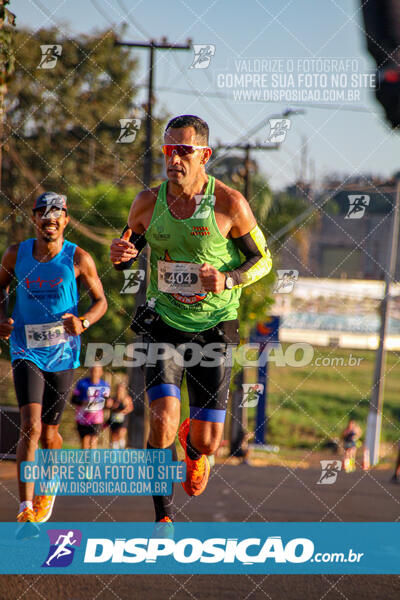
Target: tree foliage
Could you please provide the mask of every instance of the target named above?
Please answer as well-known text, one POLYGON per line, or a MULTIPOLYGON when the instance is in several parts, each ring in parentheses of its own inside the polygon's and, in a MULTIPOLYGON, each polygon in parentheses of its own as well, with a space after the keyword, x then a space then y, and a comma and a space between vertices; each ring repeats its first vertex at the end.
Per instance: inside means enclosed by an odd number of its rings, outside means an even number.
MULTIPOLYGON (((13 239, 26 237, 26 217, 30 212, 33 199, 43 189, 65 192, 69 189, 76 191, 107 180, 119 188, 141 185, 144 127, 140 128, 133 143, 117 143, 121 129, 119 120, 142 117, 142 107, 135 105, 137 61, 130 49, 114 45, 116 34, 110 30, 70 38, 55 27, 34 32, 18 29, 15 40, 15 74, 10 82, 6 103, 5 155, 3 169, 4 191, 12 211, 13 239), (40 68, 43 45, 62 46, 54 68, 40 68)), ((160 123, 155 121, 155 136, 159 135, 160 123)), ((98 226, 105 226, 104 220, 98 215, 98 226)))
MULTIPOLYGON (((97 341, 109 343, 132 342, 132 334, 129 328, 131 318, 133 313, 135 296, 131 294, 121 294, 124 280, 123 273, 116 271, 113 267, 109 257, 109 246, 99 244, 83 235, 78 229, 71 227, 66 230, 66 236, 69 240, 78 244, 91 254, 95 260, 108 302, 108 311, 100 321, 88 330, 83 339, 84 343, 97 341)), ((119 189, 111 184, 103 183, 91 188, 71 188, 68 193, 69 208, 71 215, 78 219, 84 217, 86 223, 94 232, 99 223, 99 215, 101 215, 102 222, 106 221, 108 228, 107 238, 110 242, 113 236, 118 238, 127 221, 127 216, 133 199, 138 192, 140 188, 131 188, 119 189)), ((82 289, 79 311, 81 315, 90 302, 87 294, 82 289)))

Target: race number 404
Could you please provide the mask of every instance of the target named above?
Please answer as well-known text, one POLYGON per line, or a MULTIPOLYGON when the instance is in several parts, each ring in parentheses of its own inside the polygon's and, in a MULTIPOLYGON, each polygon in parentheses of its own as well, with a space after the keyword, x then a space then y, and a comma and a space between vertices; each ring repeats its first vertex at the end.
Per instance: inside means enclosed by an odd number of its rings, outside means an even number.
POLYGON ((173 262, 163 261, 158 261, 158 287, 160 291, 168 293, 184 292, 195 293, 203 291, 202 285, 199 274, 200 265, 192 263, 173 262))

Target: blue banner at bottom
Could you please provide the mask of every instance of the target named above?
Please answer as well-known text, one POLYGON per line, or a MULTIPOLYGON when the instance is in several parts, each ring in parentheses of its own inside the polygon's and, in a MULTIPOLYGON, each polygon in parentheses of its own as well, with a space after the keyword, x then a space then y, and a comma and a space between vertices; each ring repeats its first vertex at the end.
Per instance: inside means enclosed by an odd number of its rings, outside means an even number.
POLYGON ((0 523, 0 574, 7 574, 198 574, 400 574, 400 523, 375 522, 371 523, 281 523, 277 522, 227 523, 136 523, 126 522, 68 523, 0 523))

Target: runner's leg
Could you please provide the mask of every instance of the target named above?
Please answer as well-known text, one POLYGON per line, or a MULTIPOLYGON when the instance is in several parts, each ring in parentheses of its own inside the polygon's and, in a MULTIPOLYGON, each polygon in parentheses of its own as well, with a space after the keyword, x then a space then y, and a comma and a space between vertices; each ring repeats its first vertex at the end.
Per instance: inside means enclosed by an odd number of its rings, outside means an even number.
POLYGON ((62 449, 63 440, 61 435, 59 432, 59 425, 49 425, 42 422, 42 430, 40 440, 42 448, 47 449, 62 449))
POLYGON ((395 475, 394 473, 395 478, 398 478, 400 474, 400 447, 399 447, 396 464, 395 469, 395 475))
POLYGON ((43 396, 42 423, 42 433, 41 440, 43 448, 61 449, 62 445, 62 438, 59 432, 59 426, 66 403, 68 397, 72 391, 74 371, 71 369, 58 372, 44 372, 45 386, 43 396))
MULTIPOLYGON (((59 426, 65 406, 67 398, 72 391, 73 377, 73 369, 56 372, 43 372, 45 383, 45 387, 43 395, 42 420, 42 430, 40 440, 43 449, 61 449, 63 442, 62 438, 59 432, 59 426)), ((37 521, 42 523, 48 521, 52 513, 56 496, 57 488, 56 482, 52 480, 53 487, 52 492, 46 495, 42 494, 35 495, 34 500, 34 508, 37 521)))
POLYGON ((127 429, 126 427, 123 427, 119 428, 119 445, 120 449, 124 449, 126 446, 127 429))
POLYGON ((234 338, 227 337, 224 330, 229 328, 235 331, 237 321, 220 324, 211 330, 203 332, 198 338, 203 347, 201 361, 187 368, 187 384, 189 396, 190 412, 190 423, 184 422, 180 429, 179 438, 186 453, 187 479, 181 484, 189 495, 200 495, 206 487, 208 482, 210 467, 207 456, 215 453, 219 447, 223 433, 229 390, 231 367, 228 351, 228 342, 233 343, 234 338), (207 352, 207 345, 213 343, 212 356, 207 352))
MULTIPOLYGON (((149 440, 147 446, 148 449, 154 449, 165 448, 171 449, 173 462, 177 460, 177 455, 175 443, 175 437, 179 426, 180 414, 180 402, 178 398, 170 396, 166 396, 153 400, 150 404, 150 429, 149 440)), ((166 517, 174 521, 173 501, 174 485, 173 483, 171 495, 153 496, 153 501, 155 512, 155 520, 160 521, 166 517)))
POLYGON ((150 404, 150 424, 149 443, 155 448, 167 448, 173 443, 179 426, 180 412, 180 400, 172 396, 165 396, 153 400, 150 404))
POLYGON ((35 461, 35 451, 38 447, 38 444, 41 432, 41 404, 33 403, 21 407, 20 412, 21 416, 20 437, 18 443, 16 456, 18 484, 19 490, 20 502, 33 501, 34 491, 34 482, 23 482, 20 478, 20 466, 23 461, 35 461))
POLYGON ((84 450, 90 449, 91 445, 91 436, 89 435, 84 435, 81 440, 82 448, 84 450))
POLYGON ((223 342, 219 346, 219 359, 217 364, 215 360, 209 360, 205 356, 200 364, 187 368, 187 381, 190 409, 190 428, 187 443, 187 452, 190 459, 195 460, 203 454, 207 455, 214 454, 220 445, 223 432, 230 385, 231 366, 227 361, 227 346, 223 342))
MULTIPOLYGON (((160 352, 154 364, 146 364, 146 388, 150 406, 150 431, 147 449, 169 448, 172 452, 172 460, 177 461, 175 442, 175 437, 179 426, 180 414, 180 392, 183 375, 183 367, 179 363, 176 354, 164 353, 160 352)), ((172 484, 171 494, 167 496, 153 496, 156 521, 159 521, 167 517, 172 520, 174 519, 173 504, 174 484, 172 484)), ((177 332, 165 325, 159 331, 160 338, 155 341, 162 343, 167 341, 171 344, 177 332)), ((155 340, 151 339, 150 344, 155 340)))
POLYGON ((220 445, 224 428, 224 423, 218 423, 205 421, 194 418, 192 418, 190 422, 190 429, 187 441, 187 452, 190 458, 197 459, 203 454, 208 455, 215 454, 220 445))
POLYGON ((41 423, 42 405, 45 383, 43 375, 41 371, 33 362, 24 360, 17 360, 12 363, 14 383, 18 404, 20 408, 21 425, 20 426, 20 436, 17 448, 17 474, 20 498, 20 502, 33 501, 34 486, 34 482, 24 482, 20 481, 20 464, 24 461, 34 461, 35 455, 41 433, 41 423))
POLYGON ((117 429, 112 429, 110 426, 110 444, 111 448, 116 449, 119 447, 119 430, 117 429))

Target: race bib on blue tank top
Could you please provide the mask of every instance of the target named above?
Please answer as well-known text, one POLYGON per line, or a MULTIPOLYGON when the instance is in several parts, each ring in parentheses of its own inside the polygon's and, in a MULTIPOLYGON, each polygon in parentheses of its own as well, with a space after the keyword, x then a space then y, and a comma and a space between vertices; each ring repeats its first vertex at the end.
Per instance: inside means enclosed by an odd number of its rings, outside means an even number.
POLYGON ((16 301, 13 313, 14 327, 10 340, 11 360, 23 359, 32 361, 44 371, 60 371, 79 367, 80 337, 68 335, 65 331, 61 317, 66 313, 71 313, 77 316, 78 292, 73 262, 76 245, 65 239, 61 251, 48 262, 39 262, 33 257, 34 239, 30 239, 20 243, 15 268, 15 274, 18 284, 16 288, 16 301))

